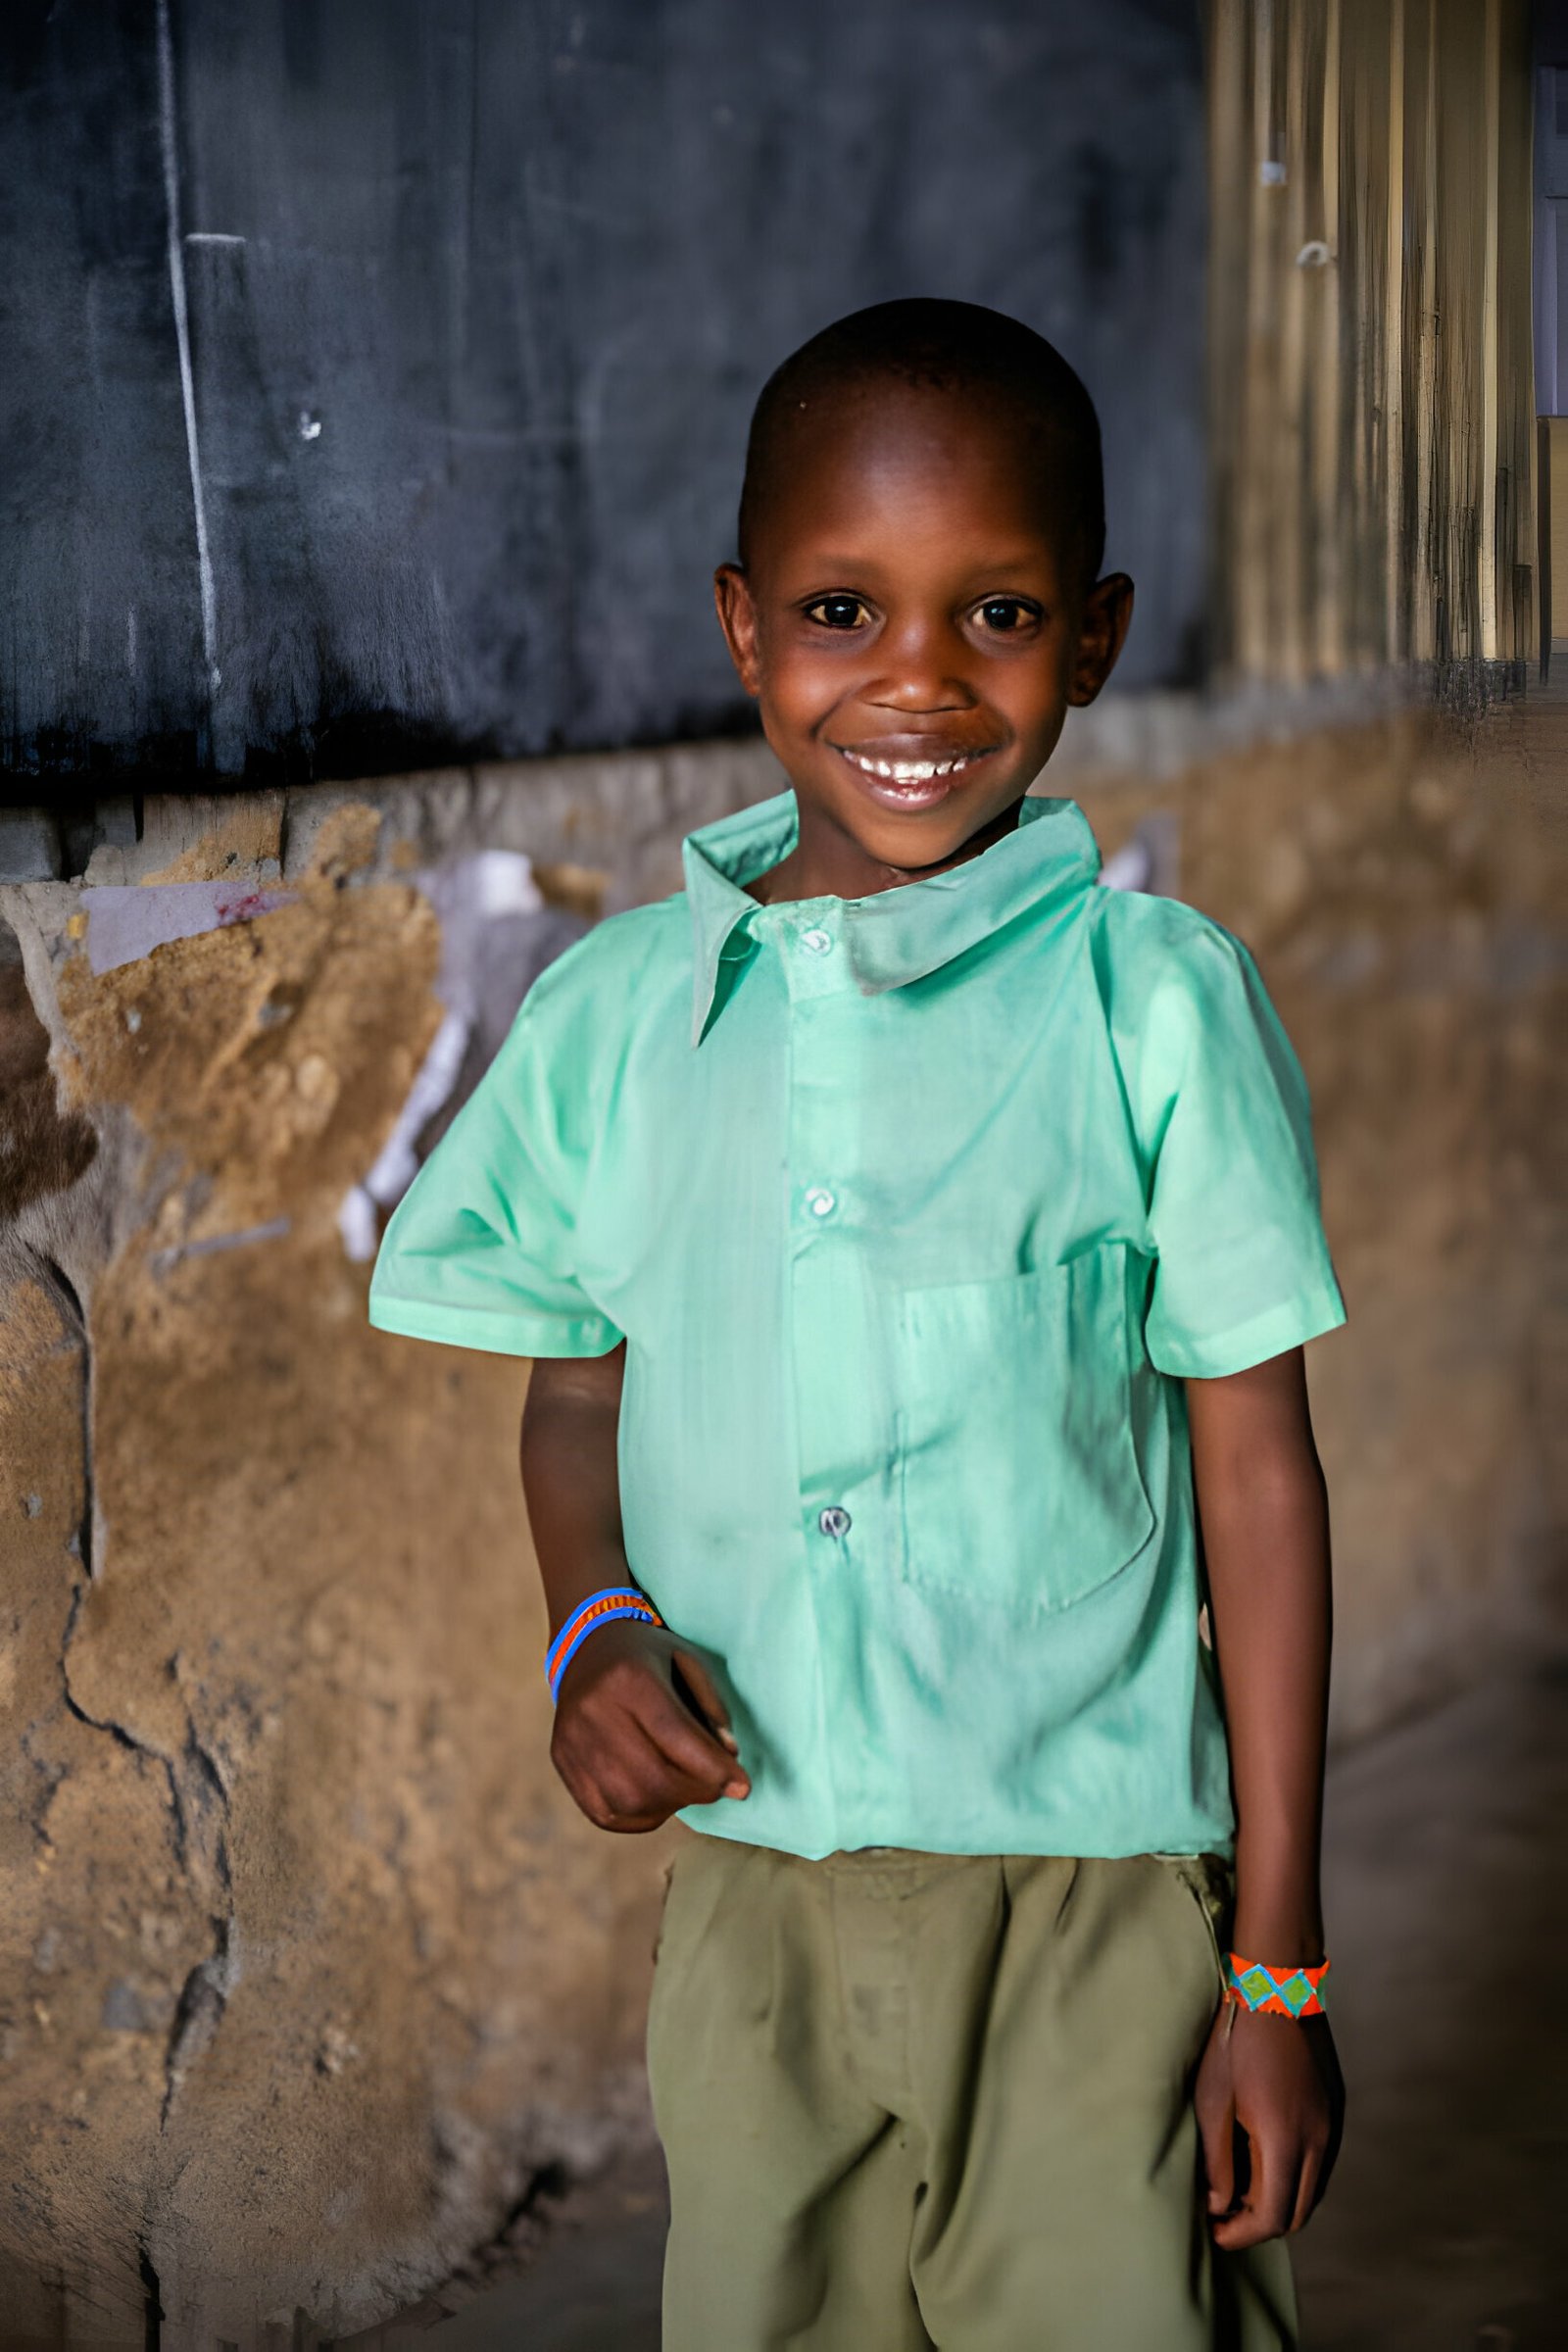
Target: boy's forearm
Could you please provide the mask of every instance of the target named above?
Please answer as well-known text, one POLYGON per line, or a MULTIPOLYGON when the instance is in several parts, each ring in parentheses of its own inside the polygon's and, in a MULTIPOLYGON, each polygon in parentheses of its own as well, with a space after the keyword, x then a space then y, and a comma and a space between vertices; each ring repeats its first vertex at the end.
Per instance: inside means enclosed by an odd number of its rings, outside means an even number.
POLYGON ((617 1434, 624 1346, 606 1357, 593 1359, 540 1359, 533 1367, 520 1434, 519 1462, 529 1523, 546 1595, 552 1637, 577 1603, 592 1592, 628 1580, 619 1502, 617 1434))
MULTIPOLYGON (((705 1666, 665 1631, 641 1622, 606 1622, 571 1659, 558 1683, 551 1753, 556 1769, 579 1808, 602 1830, 632 1834, 654 1830, 684 1806, 746 1798, 751 1790, 721 1698, 705 1666)), ((541 1359, 534 1365, 520 1438, 520 1472, 554 1637, 579 1602, 597 1590, 631 1582, 624 1550, 618 1485, 617 1435, 625 1345, 607 1357, 585 1360, 541 1359)))
POLYGON ((1229 1379, 1187 1384, 1195 1469, 1208 1573, 1211 1626, 1225 1700, 1238 1822, 1235 1949, 1271 1964, 1314 1963, 1324 1955, 1319 1859, 1331 1629, 1330 1546, 1326 1490, 1312 1438, 1300 1351, 1229 1379))

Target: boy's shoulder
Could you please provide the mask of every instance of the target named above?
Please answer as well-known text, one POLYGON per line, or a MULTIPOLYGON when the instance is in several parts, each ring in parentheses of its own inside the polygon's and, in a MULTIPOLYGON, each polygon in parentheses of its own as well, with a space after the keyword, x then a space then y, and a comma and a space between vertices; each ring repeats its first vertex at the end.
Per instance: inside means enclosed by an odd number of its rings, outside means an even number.
POLYGON ((1095 954, 1102 980, 1121 992, 1205 991, 1243 980, 1253 974, 1252 958, 1245 944, 1222 924, 1186 902, 1162 896, 1101 887, 1094 892, 1095 954))
POLYGON ((532 985, 523 1004, 535 1020, 566 1020, 578 1012, 612 1013, 622 1019, 631 1005, 643 1001, 639 993, 662 979, 674 979, 689 966, 689 919, 684 892, 671 897, 604 917, 548 965, 532 985))
POLYGON ((1245 943, 1218 921, 1183 902, 1155 895, 1098 890, 1092 952, 1096 985, 1109 1041, 1124 1074, 1179 1087, 1200 1069, 1251 1067, 1260 1047, 1267 1062, 1289 1062, 1288 1041, 1251 955, 1245 943))

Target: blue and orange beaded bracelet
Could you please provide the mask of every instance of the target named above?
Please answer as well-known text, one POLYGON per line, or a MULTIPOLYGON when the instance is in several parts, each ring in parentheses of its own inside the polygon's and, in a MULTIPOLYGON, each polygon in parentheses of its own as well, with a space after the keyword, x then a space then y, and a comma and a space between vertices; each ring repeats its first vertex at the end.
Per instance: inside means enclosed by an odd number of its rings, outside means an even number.
POLYGON ((553 1704, 558 1700, 562 1678, 577 1650, 593 1632, 610 1623, 632 1618, 662 1629, 664 1622, 643 1592, 629 1586, 603 1590, 588 1596, 570 1613, 548 1649, 544 1669, 553 1704))
POLYGON ((1329 1960, 1315 1967, 1273 1968, 1232 1952, 1225 1957, 1225 1997, 1234 2004, 1254 2013, 1277 2015, 1297 2020, 1327 2014, 1322 1986, 1329 1973, 1329 1960))

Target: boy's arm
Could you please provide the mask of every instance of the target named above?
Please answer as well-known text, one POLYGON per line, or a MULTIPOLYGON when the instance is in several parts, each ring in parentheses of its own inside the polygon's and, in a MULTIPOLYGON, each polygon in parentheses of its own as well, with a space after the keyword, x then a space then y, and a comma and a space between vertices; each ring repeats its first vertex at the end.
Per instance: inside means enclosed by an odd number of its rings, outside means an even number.
MULTIPOLYGON (((720 1699, 702 1664, 667 1630, 619 1620, 596 1631, 582 1643, 561 1681, 552 1743, 552 1761, 580 1809, 600 1828, 626 1833, 654 1830, 678 1808, 750 1792, 720 1699)), ((540 1358, 533 1366, 521 1429, 520 1463, 526 1506, 546 1594, 552 1640, 572 1610, 593 1592, 632 1582, 623 1546, 616 1448, 625 1344, 601 1358, 540 1358)))
MULTIPOLYGON (((1268 1965, 1318 1964, 1324 1957, 1319 1856, 1331 1625, 1330 1553, 1326 1491, 1311 1430, 1301 1350, 1298 1348, 1234 1377, 1187 1382, 1195 1475, 1206 1560, 1214 1645, 1224 1695, 1238 1821, 1234 1950, 1268 1965)), ((1323 2191, 1338 2146, 1344 2107, 1343 2085, 1327 2019, 1299 2021, 1250 2013, 1228 2002, 1221 2007, 1200 2069, 1196 2093, 1217 2244, 1233 2250, 1301 2228, 1323 2191), (1249 2177, 1239 2195, 1233 2147, 1238 2124, 1249 2140, 1249 2177)))

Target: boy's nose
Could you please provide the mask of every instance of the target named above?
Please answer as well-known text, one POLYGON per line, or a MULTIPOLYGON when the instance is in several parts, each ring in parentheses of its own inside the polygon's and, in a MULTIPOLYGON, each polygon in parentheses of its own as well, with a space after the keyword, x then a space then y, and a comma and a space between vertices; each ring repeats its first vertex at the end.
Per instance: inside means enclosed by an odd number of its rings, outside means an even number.
POLYGON ((884 640, 885 671, 862 693, 861 700, 870 706, 907 712, 922 712, 968 709, 979 699, 955 667, 955 647, 950 635, 922 632, 890 645, 884 640))
POLYGON ((978 697, 957 679, 928 680, 907 678, 880 682, 858 699, 868 707, 916 715, 968 710, 975 707, 978 697))

